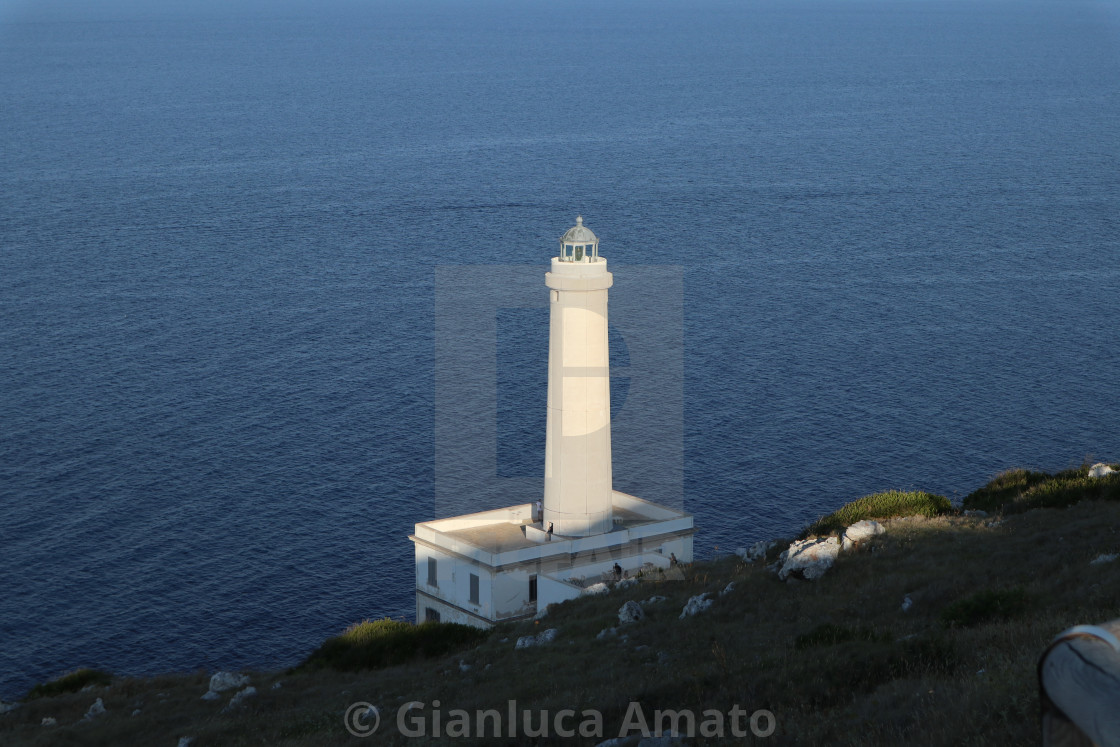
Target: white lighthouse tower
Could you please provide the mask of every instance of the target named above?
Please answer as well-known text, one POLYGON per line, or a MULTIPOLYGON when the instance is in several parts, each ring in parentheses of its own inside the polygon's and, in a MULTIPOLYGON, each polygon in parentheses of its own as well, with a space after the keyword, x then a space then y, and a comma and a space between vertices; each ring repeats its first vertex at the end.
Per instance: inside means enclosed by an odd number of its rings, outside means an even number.
POLYGON ((554 528, 556 535, 586 536, 608 532, 613 528, 608 331, 608 290, 614 282, 605 258, 598 256, 598 239, 578 216, 576 225, 561 237, 559 254, 551 260, 551 271, 546 274, 546 284, 550 290, 550 330, 543 523, 554 528))
POLYGON ((607 292, 614 282, 596 236, 577 216, 576 225, 564 234, 546 277, 550 312, 545 468, 543 496, 512 496, 510 507, 419 523, 409 538, 415 545, 417 621, 440 620, 484 626, 531 617, 544 607, 580 596, 593 585, 626 577, 664 579, 676 563, 692 562, 694 518, 686 513, 613 490, 612 479, 607 292), (542 516, 534 509, 538 502, 543 503, 542 516))

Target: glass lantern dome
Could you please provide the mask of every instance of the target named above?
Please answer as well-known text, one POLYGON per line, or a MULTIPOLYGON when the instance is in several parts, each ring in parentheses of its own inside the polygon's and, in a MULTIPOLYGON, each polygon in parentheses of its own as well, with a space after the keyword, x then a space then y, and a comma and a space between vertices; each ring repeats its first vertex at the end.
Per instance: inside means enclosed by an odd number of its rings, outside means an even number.
POLYGON ((583 225, 582 216, 577 216, 576 225, 568 230, 560 239, 561 247, 559 257, 560 261, 567 262, 581 262, 586 263, 599 261, 598 254, 598 239, 592 231, 583 225))

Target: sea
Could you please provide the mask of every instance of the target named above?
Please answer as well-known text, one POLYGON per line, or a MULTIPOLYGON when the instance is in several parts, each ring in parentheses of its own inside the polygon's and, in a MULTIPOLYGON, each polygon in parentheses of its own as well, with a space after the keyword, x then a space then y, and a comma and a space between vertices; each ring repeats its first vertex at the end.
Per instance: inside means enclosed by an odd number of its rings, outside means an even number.
POLYGON ((1054 470, 1120 458, 1120 3, 1092 0, 165 0, 0 0, 0 699, 17 699, 32 685, 84 665, 126 676, 292 666, 353 621, 414 617, 412 526, 456 506, 477 510, 535 500, 543 483, 547 316, 544 276, 560 235, 581 215, 610 262, 615 488, 681 506, 696 516, 696 556, 714 557, 761 539, 784 537, 853 498, 896 487, 962 498, 1008 467, 1054 470), (496 437, 459 439, 457 461, 443 459, 438 434, 479 427, 496 437), (450 408, 440 386, 477 375, 477 398, 450 408), (482 348, 456 331, 476 319, 482 348), (465 458, 476 470, 442 475, 465 458))

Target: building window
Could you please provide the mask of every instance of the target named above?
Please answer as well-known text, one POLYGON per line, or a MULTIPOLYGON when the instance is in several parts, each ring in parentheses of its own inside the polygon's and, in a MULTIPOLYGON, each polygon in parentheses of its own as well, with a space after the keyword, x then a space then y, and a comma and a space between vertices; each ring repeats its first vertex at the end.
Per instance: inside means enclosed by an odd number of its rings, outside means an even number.
POLYGON ((529 578, 529 602, 537 602, 537 576, 532 574, 529 578))
POLYGON ((469 601, 475 604, 479 604, 479 577, 477 574, 471 573, 469 577, 470 588, 469 591, 469 601))
POLYGON ((428 557, 428 576, 427 581, 428 585, 438 588, 437 561, 435 557, 428 557))
POLYGON ((438 611, 430 607, 425 607, 425 622, 440 622, 440 615, 438 611))

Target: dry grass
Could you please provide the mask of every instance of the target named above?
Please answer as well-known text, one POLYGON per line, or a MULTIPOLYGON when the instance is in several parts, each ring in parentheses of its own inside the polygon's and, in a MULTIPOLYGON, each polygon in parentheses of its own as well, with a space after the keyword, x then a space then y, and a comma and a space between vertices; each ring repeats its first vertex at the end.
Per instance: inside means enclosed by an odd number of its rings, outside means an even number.
MULTIPOLYGON (((644 583, 630 589, 556 606, 543 621, 501 628, 466 652, 374 671, 338 672, 328 670, 250 674, 259 694, 238 710, 222 712, 228 698, 213 703, 199 700, 208 687, 206 673, 149 679, 118 679, 98 690, 37 699, 0 718, 0 743, 14 745, 175 744, 180 736, 195 736, 194 745, 343 745, 357 742, 343 728, 343 712, 354 701, 370 701, 382 710, 382 724, 371 744, 448 744, 447 738, 404 738, 396 729, 396 711, 405 701, 440 702, 444 723, 452 710, 505 709, 508 699, 532 710, 597 709, 605 720, 603 737, 571 740, 514 738, 502 744, 592 744, 617 734, 629 702, 640 702, 648 716, 656 709, 770 709, 777 719, 777 732, 758 743, 787 745, 1018 744, 1038 742, 1035 662, 1050 638, 1069 625, 1113 619, 1120 608, 1120 563, 1088 565, 1100 553, 1120 551, 1120 502, 1083 502, 1065 509, 1038 509, 1001 520, 948 516, 889 521, 888 532, 844 557, 818 582, 781 583, 761 566, 729 558, 692 567, 684 581, 644 583), (1021 589, 1016 615, 979 615, 970 627, 946 627, 945 611, 975 603, 978 591, 1021 589), (626 635, 595 639, 602 629, 618 625, 617 610, 626 599, 645 600, 656 593, 668 599, 646 606, 647 619, 619 630, 626 635), (736 587, 697 618, 677 619, 691 594, 721 591, 732 580, 736 587), (555 626, 560 636, 547 647, 514 650, 516 636, 555 626), (109 713, 92 722, 79 721, 95 697, 102 697, 109 713), (45 716, 57 717, 60 727, 39 726, 45 716), (906 595, 914 602, 908 612, 900 608, 906 595)), ((696 744, 743 744, 743 739, 694 739, 696 744)), ((494 740, 454 740, 454 744, 494 744, 494 740)))

